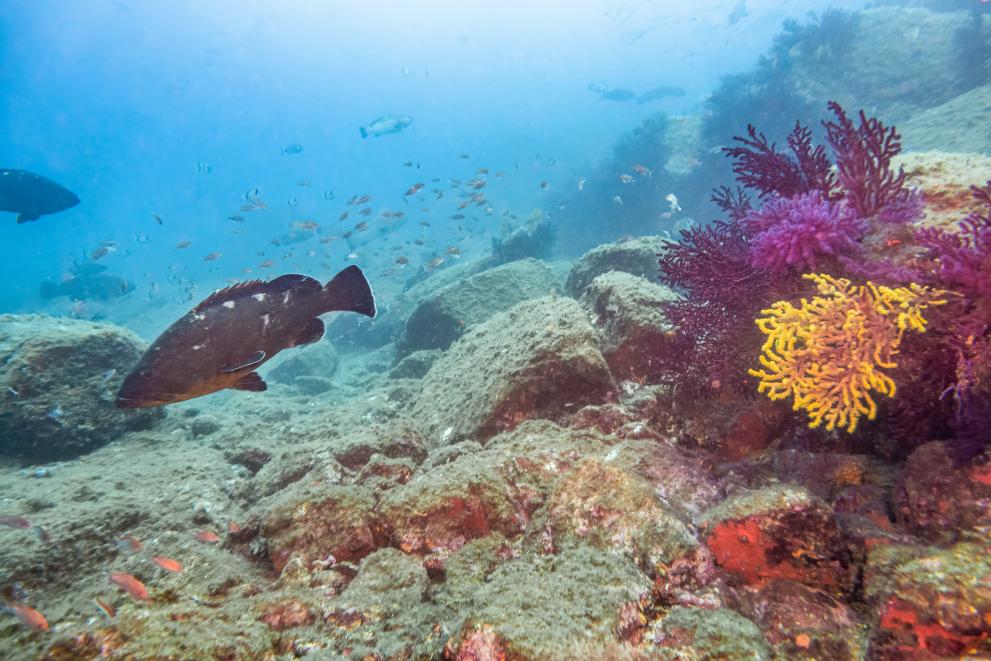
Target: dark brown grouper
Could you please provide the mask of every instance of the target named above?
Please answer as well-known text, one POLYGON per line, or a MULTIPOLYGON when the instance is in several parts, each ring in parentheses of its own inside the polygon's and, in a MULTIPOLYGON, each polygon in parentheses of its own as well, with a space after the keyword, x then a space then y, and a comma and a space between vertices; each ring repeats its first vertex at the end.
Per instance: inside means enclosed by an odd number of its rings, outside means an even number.
POLYGON ((4 211, 18 213, 17 224, 36 220, 43 215, 56 213, 77 205, 80 200, 75 194, 55 182, 40 175, 22 170, 10 169, 0 169, 0 211, 4 211))
POLYGON ((316 342, 323 337, 324 324, 317 316, 332 311, 352 311, 374 318, 376 313, 374 298, 363 272, 355 265, 340 271, 326 286, 305 275, 287 274, 266 283, 258 280, 236 284, 213 293, 158 337, 124 381, 118 393, 116 405, 121 408, 153 407, 198 397, 227 388, 262 392, 268 387, 255 370, 284 349, 316 342))

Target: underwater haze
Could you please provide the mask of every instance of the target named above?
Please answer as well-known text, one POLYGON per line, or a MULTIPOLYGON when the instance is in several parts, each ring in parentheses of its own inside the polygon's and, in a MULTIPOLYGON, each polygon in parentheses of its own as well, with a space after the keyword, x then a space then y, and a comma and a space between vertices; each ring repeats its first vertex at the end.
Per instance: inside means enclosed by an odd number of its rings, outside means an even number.
POLYGON ((991 4, 983 0, 765 0, 508 2, 0 0, 0 374, 0 658, 9 659, 888 659, 991 658, 991 4))

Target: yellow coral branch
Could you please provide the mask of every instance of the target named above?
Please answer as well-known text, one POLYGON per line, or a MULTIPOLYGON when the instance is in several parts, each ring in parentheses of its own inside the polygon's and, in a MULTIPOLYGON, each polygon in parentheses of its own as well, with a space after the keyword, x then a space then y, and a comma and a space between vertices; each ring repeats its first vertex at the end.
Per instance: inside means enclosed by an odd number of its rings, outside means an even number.
POLYGON ((856 287, 849 280, 822 274, 805 274, 804 278, 815 282, 819 295, 809 300, 802 298, 798 307, 787 301, 777 301, 754 322, 767 337, 758 360, 763 369, 751 369, 748 373, 760 379, 757 390, 775 401, 794 397, 793 410, 806 410, 813 429, 825 422, 827 431, 838 427, 854 433, 861 418, 875 419, 878 407, 872 393, 895 397, 896 383, 881 370, 896 368, 895 356, 905 330, 925 332, 927 324, 922 311, 931 306, 944 304, 946 292, 911 283, 906 287, 891 288, 870 282, 856 287))

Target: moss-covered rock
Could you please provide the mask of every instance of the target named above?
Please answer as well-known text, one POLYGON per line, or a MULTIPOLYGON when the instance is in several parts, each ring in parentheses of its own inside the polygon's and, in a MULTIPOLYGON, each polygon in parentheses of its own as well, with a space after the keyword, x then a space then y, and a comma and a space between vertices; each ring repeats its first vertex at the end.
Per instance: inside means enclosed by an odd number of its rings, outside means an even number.
POLYGON ((589 251, 576 260, 566 279, 565 292, 576 299, 580 297, 586 288, 597 276, 613 271, 625 272, 636 276, 651 279, 655 278, 658 270, 658 253, 663 251, 663 236, 642 236, 620 243, 603 244, 589 251))
MULTIPOLYGON (((454 637, 447 642, 446 651, 451 658, 470 658, 459 655, 466 647, 480 645, 480 636, 509 658, 524 659, 553 659, 576 658, 576 652, 591 641, 614 640, 625 607, 632 603, 635 607, 650 594, 650 582, 636 568, 631 560, 615 554, 605 554, 580 546, 554 555, 525 554, 499 564, 481 581, 474 580, 470 599, 466 603, 464 590, 450 592, 446 585, 438 594, 439 601, 454 595, 464 622, 454 637)), ((461 574, 449 574, 449 584, 461 580, 461 574)))
POLYGON ((673 608, 651 626, 646 635, 644 647, 658 654, 661 659, 670 660, 714 661, 741 660, 769 661, 772 657, 771 649, 756 625, 736 612, 725 608, 713 609, 678 607, 673 608))
POLYGON ((651 485, 637 476, 599 458, 589 458, 574 467, 558 481, 548 504, 548 526, 556 546, 561 547, 583 544, 605 551, 618 552, 634 559, 642 570, 652 575, 663 574, 669 565, 698 546, 698 541, 678 515, 662 503, 651 485))
POLYGON ((165 414, 161 409, 123 411, 115 406, 116 389, 144 352, 144 343, 132 332, 111 324, 39 315, 1 315, 0 320, 0 441, 0 454, 40 463, 75 457, 112 441, 131 429, 145 428, 165 414))
POLYGON ((610 272, 596 277, 585 289, 579 301, 589 314, 593 324, 600 332, 602 353, 616 379, 625 380, 633 379, 643 383, 655 383, 673 335, 663 310, 663 305, 677 298, 677 294, 667 288, 631 274, 620 272, 610 272))
POLYGON ((269 510, 263 521, 261 532, 267 538, 269 557, 276 572, 281 572, 293 556, 298 557, 307 567, 319 562, 359 560, 383 545, 384 537, 376 510, 374 495, 371 490, 352 487, 313 484, 306 481, 294 485, 276 496, 269 505, 269 510))
POLYGON ((867 597, 879 607, 879 619, 871 637, 870 658, 906 658, 961 657, 984 658, 991 655, 991 545, 986 541, 962 543, 943 549, 921 549, 910 547, 904 555, 892 550, 885 551, 885 558, 896 560, 880 566, 878 562, 869 563, 874 569, 868 576, 867 597), (900 555, 908 558, 901 562, 897 561, 900 555))
POLYGON ((413 407, 413 416, 424 431, 429 445, 436 446, 468 439, 483 441, 528 419, 558 417, 570 409, 608 399, 615 391, 615 385, 597 344, 597 337, 585 314, 574 299, 550 296, 523 302, 477 325, 460 338, 433 366, 422 382, 422 390, 413 407))
POLYGON ((424 300, 415 308, 407 321, 405 331, 397 344, 397 358, 403 358, 416 350, 446 349, 470 327, 522 301, 550 294, 555 284, 551 270, 541 262, 532 258, 511 262, 476 274, 439 289, 424 300))

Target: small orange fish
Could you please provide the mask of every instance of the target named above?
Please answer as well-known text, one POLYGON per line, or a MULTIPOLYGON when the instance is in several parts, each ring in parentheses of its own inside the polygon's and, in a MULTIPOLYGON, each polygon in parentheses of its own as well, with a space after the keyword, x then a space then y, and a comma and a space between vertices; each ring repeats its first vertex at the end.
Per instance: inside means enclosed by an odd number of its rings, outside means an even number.
POLYGON ((34 631, 47 631, 49 627, 47 620, 40 612, 33 608, 22 604, 12 602, 8 602, 5 607, 14 615, 28 628, 34 631))
POLYGON ((227 532, 231 534, 235 534, 241 531, 240 525, 236 522, 232 520, 227 523, 227 532))
POLYGON ((109 577, 109 582, 121 588, 136 600, 147 601, 149 597, 147 590, 144 584, 132 575, 125 573, 112 573, 109 577))
POLYGON ((886 246, 889 247, 895 247, 902 244, 903 243, 901 240, 892 238, 893 239, 888 239, 886 242, 886 246))
POLYGON ((94 602, 97 606, 107 617, 111 618, 115 617, 116 613, 116 609, 110 604, 99 597, 95 597, 94 602))
POLYGON ((132 552, 138 552, 142 550, 143 546, 139 540, 132 536, 126 536, 117 541, 117 546, 122 550, 132 552))
POLYGON ((167 571, 177 573, 183 571, 183 565, 177 561, 168 557, 158 556, 154 556, 153 560, 158 566, 167 571))
POLYGON ((216 543, 220 541, 220 538, 214 531, 205 530, 195 533, 194 538, 198 541, 209 543, 216 543))
POLYGON ((204 257, 204 261, 213 261, 221 257, 222 253, 218 252, 213 252, 204 257))

